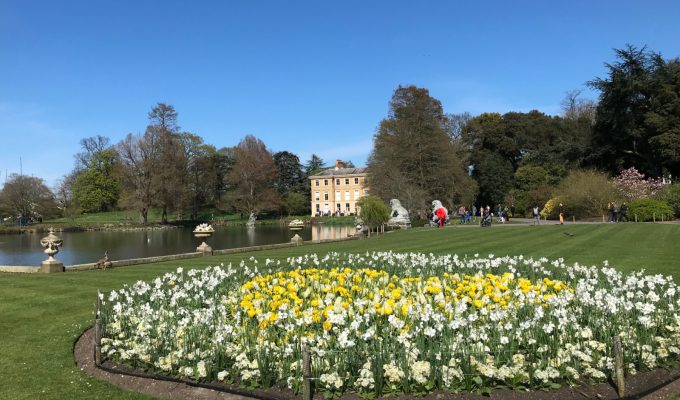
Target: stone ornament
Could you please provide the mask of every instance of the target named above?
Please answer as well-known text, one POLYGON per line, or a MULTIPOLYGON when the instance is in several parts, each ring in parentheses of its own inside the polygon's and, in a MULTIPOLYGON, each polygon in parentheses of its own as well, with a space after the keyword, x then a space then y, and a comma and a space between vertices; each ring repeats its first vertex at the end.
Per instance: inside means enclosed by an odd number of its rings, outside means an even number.
POLYGON ((53 228, 50 228, 47 237, 42 238, 40 242, 41 246, 45 248, 44 253, 48 255, 48 261, 57 261, 52 257, 59 252, 59 247, 63 246, 63 240, 54 234, 53 228))
POLYGON ((53 257, 59 252, 59 247, 63 246, 63 240, 54 234, 54 229, 50 228, 47 236, 41 239, 40 245, 45 248, 44 253, 48 255, 48 259, 42 262, 40 271, 45 273, 60 272, 64 272, 64 265, 53 257))
POLYGON ((196 249, 197 252, 206 253, 212 253, 212 248, 204 240, 212 236, 214 232, 214 228, 210 225, 206 223, 202 223, 195 228, 193 232, 195 237, 203 240, 202 242, 196 249))
POLYGON ((253 227, 255 226, 256 216, 254 212, 251 212, 247 223, 246 224, 247 227, 253 227))
POLYGON ((409 228, 411 225, 411 223, 408 211, 401 205, 400 200, 396 199, 390 200, 390 205, 392 209, 391 216, 388 222, 388 226, 393 226, 405 228, 409 228))
POLYGON ((291 221, 290 221, 288 225, 290 230, 302 230, 304 227, 304 221, 303 221, 299 219, 295 219, 291 221))

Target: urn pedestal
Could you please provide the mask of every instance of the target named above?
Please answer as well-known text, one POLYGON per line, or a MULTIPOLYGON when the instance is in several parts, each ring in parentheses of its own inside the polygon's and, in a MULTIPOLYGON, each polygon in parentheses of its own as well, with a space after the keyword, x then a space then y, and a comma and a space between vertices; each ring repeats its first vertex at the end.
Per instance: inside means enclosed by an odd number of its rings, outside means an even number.
POLYGON ((206 254, 206 253, 211 254, 212 252, 212 248, 204 241, 208 238, 212 236, 212 232, 202 231, 194 231, 194 236, 200 240, 202 240, 201 244, 196 248, 196 251, 199 252, 206 254))
POLYGON ((48 259, 41 263, 40 272, 45 273, 64 272, 65 269, 63 263, 53 257, 55 255, 59 252, 59 247, 63 246, 63 240, 54 234, 54 229, 50 227, 49 234, 40 241, 41 246, 45 248, 44 253, 48 255, 48 259))

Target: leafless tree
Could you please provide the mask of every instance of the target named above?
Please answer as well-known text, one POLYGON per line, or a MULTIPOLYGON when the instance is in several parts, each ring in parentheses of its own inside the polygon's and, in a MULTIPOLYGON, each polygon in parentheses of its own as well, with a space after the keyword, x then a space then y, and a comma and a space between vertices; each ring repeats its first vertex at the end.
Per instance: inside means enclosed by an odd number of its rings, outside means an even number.
POLYGON ((140 210, 141 220, 145 225, 148 221, 148 214, 149 208, 155 205, 157 196, 156 187, 154 183, 155 174, 161 168, 159 150, 159 138, 156 130, 148 129, 143 136, 128 134, 117 146, 121 164, 121 177, 125 189, 122 202, 129 207, 140 210))
POLYGON ((251 213, 257 214, 263 211, 275 210, 278 206, 280 200, 276 187, 277 175, 275 163, 272 156, 262 141, 251 135, 247 135, 234 150, 234 164, 227 176, 227 180, 232 189, 227 195, 226 200, 237 210, 246 214, 251 213))
POLYGON ((83 151, 79 152, 74 156, 76 164, 75 167, 76 171, 89 168, 92 159, 94 155, 110 148, 110 139, 107 137, 99 135, 92 137, 84 138, 80 140, 80 144, 83 151))
POLYGON ((595 123, 597 104, 594 100, 578 98, 583 93, 579 88, 566 93, 564 98, 561 103, 564 119, 575 120, 584 119, 592 125, 595 123))

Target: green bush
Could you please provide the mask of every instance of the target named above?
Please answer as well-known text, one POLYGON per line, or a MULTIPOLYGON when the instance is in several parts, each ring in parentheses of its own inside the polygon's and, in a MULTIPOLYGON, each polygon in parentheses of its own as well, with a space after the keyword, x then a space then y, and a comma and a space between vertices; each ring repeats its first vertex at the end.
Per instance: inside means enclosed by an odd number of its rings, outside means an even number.
POLYGON ((654 219, 658 221, 662 220, 662 217, 667 220, 672 218, 674 214, 673 208, 663 200, 649 199, 641 199, 630 202, 628 210, 628 219, 634 221, 637 215, 637 221, 642 222, 653 221, 654 219))
POLYGON ((382 199, 376 196, 364 196, 356 203, 360 208, 360 217, 369 228, 375 228, 387 222, 390 218, 391 210, 383 201, 382 199))
POLYGON ((664 201, 673 208, 676 217, 680 217, 680 184, 676 183, 668 186, 663 190, 660 196, 662 201, 664 201))
POLYGON ((302 194, 294 192, 290 192, 284 196, 284 207, 288 215, 304 215, 308 214, 308 204, 305 198, 302 194))

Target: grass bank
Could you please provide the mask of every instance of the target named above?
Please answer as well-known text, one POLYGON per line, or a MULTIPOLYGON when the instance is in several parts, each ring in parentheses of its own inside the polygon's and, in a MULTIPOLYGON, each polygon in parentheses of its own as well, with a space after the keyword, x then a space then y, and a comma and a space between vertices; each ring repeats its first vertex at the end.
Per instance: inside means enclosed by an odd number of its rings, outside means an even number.
POLYGON ((390 233, 368 240, 333 243, 145 265, 108 270, 47 275, 35 274, 0 274, 0 330, 3 334, 0 343, 0 374, 3 383, 0 387, 0 399, 149 399, 143 395, 123 391, 108 384, 89 377, 75 367, 72 354, 73 343, 81 332, 93 322, 96 289, 107 291, 140 280, 150 280, 163 273, 181 266, 185 268, 202 267, 223 263, 238 263, 241 259, 253 256, 261 260, 268 258, 282 259, 312 252, 324 254, 330 251, 357 252, 392 250, 401 252, 454 253, 461 255, 518 255, 554 258, 563 257, 566 261, 598 265, 604 260, 624 272, 645 267, 649 273, 680 276, 680 225, 628 224, 607 225, 525 226, 495 226, 489 229, 455 226, 444 229, 415 229, 390 233))

